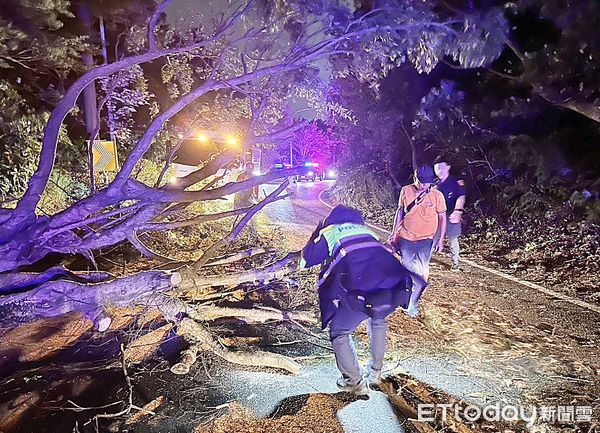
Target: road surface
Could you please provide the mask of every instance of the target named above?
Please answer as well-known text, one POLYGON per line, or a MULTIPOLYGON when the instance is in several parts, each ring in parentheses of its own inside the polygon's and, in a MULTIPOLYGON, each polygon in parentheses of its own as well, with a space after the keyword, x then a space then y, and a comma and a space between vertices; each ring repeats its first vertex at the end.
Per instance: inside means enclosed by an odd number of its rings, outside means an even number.
MULTIPOLYGON (((600 364, 599 360, 600 322, 598 313, 466 264, 465 272, 455 273, 448 272, 447 259, 441 255, 432 264, 430 286, 424 295, 422 316, 415 321, 398 312, 391 316, 386 365, 389 373, 403 372, 444 391, 474 404, 533 404, 537 406, 566 405, 598 406, 600 364)), ((257 219, 259 230, 279 230, 282 234, 281 239, 288 250, 299 250, 319 223, 331 210, 319 200, 319 194, 331 186, 330 182, 302 182, 289 186, 290 198, 269 205, 257 219)), ((284 397, 310 392, 334 392, 337 372, 332 361, 315 365, 306 365, 304 373, 297 377, 261 373, 262 377, 246 372, 232 374, 231 380, 254 384, 258 387, 239 387, 238 398, 260 413, 266 414, 284 397)), ((402 431, 382 393, 371 393, 371 400, 349 404, 337 415, 347 432, 385 432, 402 431), (377 414, 377 423, 364 422, 362 415, 367 408, 377 414)), ((364 362, 368 359, 364 336, 359 336, 359 355, 364 362)), ((268 184, 265 188, 267 194, 276 187, 268 184)), ((476 262, 478 257, 469 257, 476 262)))

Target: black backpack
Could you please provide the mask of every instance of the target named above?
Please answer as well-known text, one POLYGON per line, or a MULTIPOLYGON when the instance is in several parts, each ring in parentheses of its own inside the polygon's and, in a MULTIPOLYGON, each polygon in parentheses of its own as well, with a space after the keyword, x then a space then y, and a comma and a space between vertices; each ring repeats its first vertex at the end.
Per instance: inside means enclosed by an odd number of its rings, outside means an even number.
POLYGON ((344 297, 339 301, 351 310, 364 313, 374 319, 383 319, 393 312, 399 307, 406 308, 408 303, 407 301, 410 297, 407 292, 412 292, 413 282, 410 276, 406 275, 404 279, 395 287, 390 289, 379 289, 370 291, 346 290, 343 285, 344 297))

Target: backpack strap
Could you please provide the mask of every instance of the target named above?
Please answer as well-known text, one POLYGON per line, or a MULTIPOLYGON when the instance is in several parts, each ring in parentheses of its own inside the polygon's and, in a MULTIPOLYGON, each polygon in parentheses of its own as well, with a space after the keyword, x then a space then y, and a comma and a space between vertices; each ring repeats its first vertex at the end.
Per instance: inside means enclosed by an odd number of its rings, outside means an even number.
POLYGON ((383 247, 379 241, 373 239, 360 242, 353 243, 348 245, 339 246, 336 251, 330 262, 327 270, 323 274, 319 280, 317 285, 321 285, 328 277, 336 266, 345 256, 351 252, 362 249, 369 248, 383 247))
POLYGON ((432 187, 430 185, 430 187, 420 193, 406 208, 404 214, 405 216, 417 205, 422 202, 422 201, 426 195, 430 192, 431 192, 432 187))

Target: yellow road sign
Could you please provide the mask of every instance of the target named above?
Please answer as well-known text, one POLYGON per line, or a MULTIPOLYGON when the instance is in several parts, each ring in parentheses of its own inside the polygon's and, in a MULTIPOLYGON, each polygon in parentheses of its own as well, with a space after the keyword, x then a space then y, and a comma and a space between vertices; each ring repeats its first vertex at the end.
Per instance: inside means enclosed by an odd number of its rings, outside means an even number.
POLYGON ((116 145, 114 141, 95 140, 92 147, 93 161, 93 166, 94 172, 111 171, 118 171, 118 165, 116 145))

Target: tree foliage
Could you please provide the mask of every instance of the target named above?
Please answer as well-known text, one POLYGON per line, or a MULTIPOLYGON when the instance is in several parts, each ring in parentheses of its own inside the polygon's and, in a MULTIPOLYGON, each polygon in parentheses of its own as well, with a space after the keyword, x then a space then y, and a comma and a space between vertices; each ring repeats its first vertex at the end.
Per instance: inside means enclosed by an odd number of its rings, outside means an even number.
POLYGON ((515 3, 507 3, 506 14, 512 25, 512 31, 505 52, 499 62, 492 70, 497 72, 505 78, 530 86, 532 94, 542 98, 551 104, 564 107, 596 121, 600 123, 600 78, 598 60, 600 53, 600 37, 597 30, 600 23, 600 5, 594 0, 572 1, 555 0, 551 1, 528 0, 515 3))
MULTIPOLYGON (((7 271, 34 263, 53 252, 85 255, 93 264, 93 251, 128 239, 145 253, 136 233, 180 227, 223 215, 197 215, 182 221, 172 221, 179 211, 195 201, 213 200, 286 174, 272 173, 246 181, 224 185, 208 181, 221 167, 229 163, 244 149, 224 146, 196 172, 172 183, 165 183, 164 175, 171 161, 169 157, 177 146, 178 130, 191 130, 212 117, 211 130, 233 119, 246 149, 260 143, 275 143, 287 139, 307 124, 294 114, 293 99, 303 98, 317 114, 351 119, 351 115, 324 85, 332 75, 352 77, 376 90, 375 77, 385 77, 397 64, 410 63, 420 72, 430 72, 443 56, 450 56, 465 67, 492 62, 499 54, 496 39, 506 32, 506 25, 491 9, 484 15, 456 15, 438 12, 434 2, 412 3, 388 0, 369 10, 356 11, 336 3, 316 1, 244 1, 225 6, 217 2, 213 10, 204 10, 201 25, 191 28, 172 28, 162 14, 173 1, 167 0, 158 6, 146 25, 137 22, 126 31, 128 43, 121 46, 120 54, 106 64, 92 67, 73 81, 53 109, 45 126, 38 165, 16 207, 2 209, 0 216, 0 271, 7 271), (64 121, 72 111, 83 88, 98 80, 103 83, 105 101, 112 105, 119 122, 133 131, 125 137, 130 141, 120 172, 97 191, 54 214, 39 216, 36 211, 55 170, 57 148, 64 121), (167 159, 154 185, 137 180, 136 171, 157 146, 168 147, 167 159), (148 79, 158 69, 168 92, 157 93, 155 80, 148 79)), ((267 203, 277 199, 278 191, 253 209, 234 209, 226 215, 244 214, 243 223, 267 203)), ((238 226, 227 238, 211 247, 198 262, 201 267, 211 254, 239 231, 238 226)))
MULTIPOLYGON (((479 13, 472 9, 467 12, 486 21, 494 14, 502 13, 510 25, 510 31, 500 40, 502 55, 490 65, 463 72, 456 58, 446 54, 429 76, 413 76, 392 72, 370 92, 354 76, 338 79, 339 96, 359 119, 356 125, 337 125, 336 130, 343 134, 353 151, 346 164, 354 169, 369 166, 373 173, 379 173, 382 185, 390 178, 398 185, 409 178, 414 151, 419 161, 432 163, 439 154, 451 160, 456 171, 469 179, 472 201, 484 198, 488 204, 504 211, 512 209, 516 212, 545 212, 560 203, 567 202, 594 218, 599 189, 597 151, 591 144, 598 141, 600 131, 594 110, 599 108, 596 53, 600 45, 594 27, 598 7, 592 2, 538 2, 533 0, 506 4, 502 11, 482 8, 479 13)), ((465 11, 451 9, 458 15, 466 15, 465 11)))

